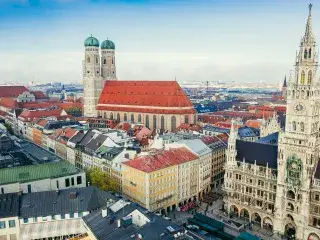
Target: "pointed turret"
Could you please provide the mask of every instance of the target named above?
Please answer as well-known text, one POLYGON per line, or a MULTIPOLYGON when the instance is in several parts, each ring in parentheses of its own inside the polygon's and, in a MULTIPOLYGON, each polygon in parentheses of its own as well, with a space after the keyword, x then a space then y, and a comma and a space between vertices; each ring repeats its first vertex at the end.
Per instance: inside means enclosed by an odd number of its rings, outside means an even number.
POLYGON ((286 74, 284 80, 283 84, 283 88, 286 88, 287 86, 286 74))
POLYGON ((312 31, 312 6, 313 6, 310 2, 309 7, 309 13, 307 22, 306 27, 305 34, 302 40, 302 44, 313 44, 315 43, 315 39, 312 31))

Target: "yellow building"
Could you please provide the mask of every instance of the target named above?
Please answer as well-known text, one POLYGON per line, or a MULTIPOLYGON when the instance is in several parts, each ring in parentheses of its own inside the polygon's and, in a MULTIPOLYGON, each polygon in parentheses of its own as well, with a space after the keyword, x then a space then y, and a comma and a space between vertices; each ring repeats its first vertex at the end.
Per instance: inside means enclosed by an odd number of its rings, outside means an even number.
POLYGON ((186 148, 176 148, 157 152, 153 155, 143 156, 127 162, 123 163, 122 170, 122 188, 123 192, 127 197, 143 206, 151 211, 165 211, 170 210, 178 206, 179 200, 180 182, 179 166, 187 162, 196 160, 198 157, 186 148))

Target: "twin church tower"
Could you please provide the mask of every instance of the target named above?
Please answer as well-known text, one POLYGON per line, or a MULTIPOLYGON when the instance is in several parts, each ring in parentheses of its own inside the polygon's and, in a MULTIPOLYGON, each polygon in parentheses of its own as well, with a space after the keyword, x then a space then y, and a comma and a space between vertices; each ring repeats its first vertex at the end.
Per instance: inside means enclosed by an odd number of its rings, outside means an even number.
POLYGON ((108 40, 103 41, 100 46, 98 39, 97 39, 91 35, 91 36, 86 39, 84 43, 85 49, 85 56, 83 62, 83 76, 84 98, 84 115, 90 117, 96 116, 96 108, 95 110, 97 104, 104 85, 107 80, 117 80, 116 74, 115 55, 115 45, 112 41, 108 40))

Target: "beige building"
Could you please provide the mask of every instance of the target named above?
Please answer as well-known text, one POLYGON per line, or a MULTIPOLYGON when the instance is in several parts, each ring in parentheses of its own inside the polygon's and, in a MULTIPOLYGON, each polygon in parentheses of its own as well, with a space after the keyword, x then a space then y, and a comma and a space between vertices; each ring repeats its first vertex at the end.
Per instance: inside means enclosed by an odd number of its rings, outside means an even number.
POLYGON ((207 192, 210 188, 211 157, 200 160, 199 156, 185 147, 177 147, 166 150, 162 150, 150 155, 142 156, 130 161, 123 163, 122 172, 122 185, 123 193, 132 200, 139 203, 142 206, 152 211, 169 211, 187 202, 197 200, 202 197, 203 193, 207 192), (209 174, 209 180, 207 181, 206 175, 209 174))

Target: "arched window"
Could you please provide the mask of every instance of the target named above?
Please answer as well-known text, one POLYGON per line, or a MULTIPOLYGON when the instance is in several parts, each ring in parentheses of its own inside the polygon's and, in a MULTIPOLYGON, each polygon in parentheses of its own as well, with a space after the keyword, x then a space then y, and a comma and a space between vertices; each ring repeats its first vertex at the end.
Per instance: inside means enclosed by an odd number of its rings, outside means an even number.
POLYGON ((106 120, 107 117, 106 112, 104 112, 104 117, 106 120))
POLYGON ((309 50, 309 58, 311 58, 312 52, 311 47, 309 50))
POLYGON ((120 114, 118 112, 117 117, 117 121, 120 122, 120 114))
POLYGON ((103 64, 106 64, 106 59, 104 57, 103 64))
POLYGON ((150 125, 149 124, 149 115, 146 115, 145 125, 148 129, 150 125))
POLYGON ((138 123, 139 123, 143 122, 141 120, 141 114, 139 114, 138 117, 138 123))
POLYGON ((153 115, 153 129, 157 129, 157 119, 156 115, 153 115))
POLYGON ((98 63, 98 57, 96 57, 96 63, 98 63))
POLYGON ((312 73, 311 69, 308 73, 308 84, 311 84, 312 82, 312 73))
POLYGON ((189 123, 189 119, 187 115, 185 117, 185 121, 183 122, 188 123, 189 123))
POLYGON ((114 58, 112 58, 112 66, 114 63, 114 58))
POLYGON ((171 118, 171 130, 173 133, 176 129, 176 118, 177 117, 173 116, 171 118))
POLYGON ((134 123, 134 114, 131 114, 131 122, 134 123))
POLYGON ((90 63, 90 57, 87 58, 87 63, 90 63))
POLYGON ((306 48, 304 51, 304 59, 307 59, 308 56, 308 52, 306 48))
POLYGON ((294 199, 295 199, 295 193, 291 190, 290 189, 287 193, 287 198, 294 199))
POLYGON ((306 72, 302 71, 301 76, 300 83, 303 84, 305 83, 305 73, 306 72))
POLYGON ((161 116, 161 124, 160 122, 161 127, 160 125, 161 130, 164 130, 165 129, 165 125, 164 116, 161 116))
POLYGON ((111 111, 110 115, 110 119, 113 120, 113 113, 111 111))
POLYGON ((292 126, 293 126, 293 130, 296 131, 296 123, 297 122, 293 121, 292 126))
POLYGON ((124 113, 124 121, 127 121, 127 113, 124 113))
POLYGON ((303 133, 304 131, 304 123, 302 121, 300 124, 300 128, 303 133))

